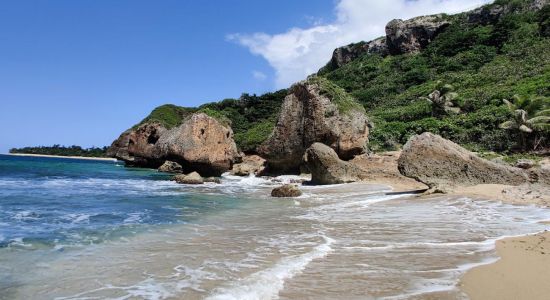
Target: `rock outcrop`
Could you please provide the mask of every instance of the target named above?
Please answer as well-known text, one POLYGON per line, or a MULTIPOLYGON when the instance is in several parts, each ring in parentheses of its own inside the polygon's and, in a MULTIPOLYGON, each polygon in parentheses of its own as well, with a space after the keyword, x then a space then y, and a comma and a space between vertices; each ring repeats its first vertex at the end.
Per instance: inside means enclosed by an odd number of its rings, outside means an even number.
POLYGON ((194 114, 179 126, 168 131, 160 137, 156 145, 163 157, 173 159, 182 165, 186 169, 194 170, 205 176, 217 176, 231 169, 233 163, 240 157, 235 143, 233 139, 233 133, 231 128, 222 125, 215 119, 203 113, 194 114))
POLYGON ((278 120, 271 135, 258 149, 259 154, 267 160, 269 172, 298 172, 304 152, 312 143, 319 142, 331 146, 342 159, 350 159, 355 155, 365 153, 368 140, 369 130, 369 122, 362 107, 356 103, 356 107, 346 107, 345 111, 339 108, 337 101, 331 98, 330 94, 325 92, 318 81, 312 80, 307 80, 294 84, 290 89, 290 93, 284 100, 278 120))
POLYGON ((530 1, 525 1, 521 3, 510 1, 504 4, 494 4, 483 6, 466 13, 467 22, 483 25, 494 24, 498 22, 502 16, 508 14, 512 12, 531 11, 537 11, 541 9, 546 5, 550 4, 550 0, 534 0, 530 1))
POLYGON ((234 165, 231 171, 231 175, 239 176, 258 175, 262 174, 265 169, 266 165, 266 160, 261 157, 257 155, 252 155, 248 156, 244 156, 242 162, 234 165))
POLYGON ((289 184, 285 184, 285 185, 275 188, 272 190, 271 195, 273 197, 298 197, 302 195, 302 193, 299 188, 295 185, 289 184))
POLYGON ((395 55, 407 53, 416 53, 423 49, 440 33, 451 23, 444 19, 444 15, 432 15, 413 18, 405 21, 399 19, 391 20, 386 26, 386 42, 389 53, 395 55))
POLYGON ((386 43, 386 37, 382 37, 368 42, 363 42, 352 44, 345 46, 337 48, 333 51, 333 54, 329 65, 331 69, 335 69, 340 67, 356 59, 366 53, 373 54, 378 54, 384 56, 389 55, 388 49, 386 43))
POLYGON ((314 143, 305 153, 304 159, 312 175, 311 183, 316 184, 335 184, 359 181, 368 177, 368 173, 350 162, 342 161, 333 149, 321 143, 314 143))
POLYGON ((427 132, 422 134, 411 137, 404 147, 398 162, 398 170, 405 176, 413 178, 427 185, 433 189, 445 190, 449 188, 460 186, 470 186, 480 184, 497 184, 518 185, 531 181, 526 170, 500 164, 480 158, 473 153, 450 141, 436 135, 427 132))
POLYGON ((183 169, 181 165, 176 162, 170 161, 165 161, 165 163, 158 168, 159 173, 160 172, 171 173, 182 173, 183 171, 183 169))
POLYGON ((191 173, 186 175, 183 174, 174 176, 174 180, 178 183, 183 184, 203 184, 204 180, 199 173, 195 172, 191 173))
POLYGON ((109 154, 124 161, 129 165, 143 167, 159 168, 166 160, 175 162, 182 166, 182 172, 196 171, 205 176, 219 176, 224 172, 230 170, 234 162, 238 162, 240 158, 234 139, 232 129, 223 125, 215 119, 203 113, 196 113, 185 119, 180 126, 168 130, 160 124, 155 122, 142 124, 135 128, 125 132, 110 146, 109 154))

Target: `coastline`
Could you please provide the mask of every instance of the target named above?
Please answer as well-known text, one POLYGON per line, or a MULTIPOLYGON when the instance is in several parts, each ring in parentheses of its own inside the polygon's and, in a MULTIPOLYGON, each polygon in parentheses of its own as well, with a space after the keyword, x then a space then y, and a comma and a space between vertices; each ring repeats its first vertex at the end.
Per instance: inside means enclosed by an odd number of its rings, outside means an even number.
POLYGON ((107 161, 115 162, 118 161, 116 158, 95 157, 72 156, 49 155, 36 154, 16 153, 8 153, 2 155, 17 156, 36 157, 57 158, 77 159, 86 160, 107 161))
POLYGON ((545 231, 536 234, 502 239, 496 242, 496 249, 500 259, 496 262, 471 269, 462 277, 459 287, 471 299, 485 299, 490 300, 495 299, 547 299, 550 292, 550 266, 550 231, 545 231))

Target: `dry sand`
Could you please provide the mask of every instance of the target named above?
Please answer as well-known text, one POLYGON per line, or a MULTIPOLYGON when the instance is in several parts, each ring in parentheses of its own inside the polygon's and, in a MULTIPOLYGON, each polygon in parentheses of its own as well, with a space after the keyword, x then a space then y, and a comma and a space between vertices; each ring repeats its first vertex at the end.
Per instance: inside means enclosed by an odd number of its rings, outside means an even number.
POLYGON ((497 300, 515 300, 528 299, 532 300, 543 299, 550 299, 550 232, 546 231, 542 233, 520 237, 509 238, 497 241, 496 245, 497 251, 501 259, 492 264, 477 267, 467 272, 460 284, 461 289, 467 294, 470 299, 497 300))
POLYGON ((118 160, 114 158, 94 157, 73 156, 68 156, 48 155, 35 154, 15 153, 10 153, 6 155, 18 156, 39 157, 61 158, 79 159, 88 160, 109 161, 116 161, 118 160))

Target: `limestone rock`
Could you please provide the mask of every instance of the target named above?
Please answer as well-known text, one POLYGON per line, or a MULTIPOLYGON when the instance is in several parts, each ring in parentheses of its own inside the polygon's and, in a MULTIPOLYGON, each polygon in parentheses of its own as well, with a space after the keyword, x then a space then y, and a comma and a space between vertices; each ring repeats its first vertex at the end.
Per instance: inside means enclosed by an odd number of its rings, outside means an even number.
POLYGON ((232 129, 223 125, 215 119, 203 113, 196 113, 186 120, 179 126, 168 131, 160 137, 157 143, 157 147, 163 156, 174 160, 181 164, 185 169, 194 170, 205 176, 218 176, 231 169, 233 163, 240 158, 236 145, 233 139, 233 134, 232 129))
POLYGON ((128 153, 129 138, 132 131, 131 129, 122 133, 111 145, 106 152, 107 156, 112 157, 128 162, 133 161, 133 157, 128 153))
POLYGON ((233 138, 233 133, 231 129, 223 125, 215 119, 203 113, 196 113, 187 118, 180 126, 168 130, 156 122, 146 123, 125 132, 114 142, 109 150, 109 155, 125 161, 129 165, 143 167, 159 168, 166 160, 178 163, 184 172, 197 171, 206 176, 217 176, 231 169, 232 163, 240 161, 240 156, 233 138))
POLYGON ((448 187, 469 186, 480 184, 497 184, 518 185, 531 181, 525 170, 500 164, 480 158, 471 152, 450 141, 439 136, 427 132, 420 135, 413 136, 406 144, 398 161, 398 170, 405 176, 413 178, 433 188, 444 190, 448 187))
POLYGON ((257 175, 261 174, 264 170, 266 166, 266 160, 261 157, 257 155, 252 155, 248 156, 244 156, 241 163, 234 164, 231 171, 231 175, 240 176, 247 176, 251 174, 257 175))
POLYGON ((444 19, 444 15, 433 15, 431 16, 423 16, 414 18, 404 21, 400 19, 395 19, 389 22, 386 26, 386 43, 390 54, 395 55, 407 53, 416 53, 423 49, 440 33, 451 23, 444 19))
POLYGON ((186 175, 182 174, 180 175, 176 175, 174 178, 177 183, 184 184, 202 184, 204 183, 204 179, 200 176, 200 174, 196 172, 192 172, 192 173, 186 175))
POLYGON ((307 149, 304 159, 313 176, 311 182, 314 184, 335 184, 359 181, 364 178, 368 177, 367 172, 361 169, 352 163, 340 160, 335 151, 331 148, 321 143, 314 143, 311 147, 307 149))
POLYGON ((273 197, 298 197, 302 195, 302 193, 299 188, 295 185, 289 184, 285 184, 285 185, 275 188, 272 190, 271 195, 273 197))
POLYGON ((176 162, 166 160, 165 163, 158 168, 158 171, 162 172, 171 173, 182 173, 183 171, 182 166, 176 162))
POLYGON ((333 148, 342 159, 350 159, 355 155, 365 153, 368 140, 369 130, 369 122, 363 110, 353 108, 344 113, 340 111, 337 104, 326 94, 322 92, 320 84, 313 81, 308 80, 294 84, 290 89, 283 103, 277 123, 271 135, 258 149, 259 154, 267 160, 269 172, 294 172, 298 174, 303 155, 308 147, 315 142, 321 142, 333 148))

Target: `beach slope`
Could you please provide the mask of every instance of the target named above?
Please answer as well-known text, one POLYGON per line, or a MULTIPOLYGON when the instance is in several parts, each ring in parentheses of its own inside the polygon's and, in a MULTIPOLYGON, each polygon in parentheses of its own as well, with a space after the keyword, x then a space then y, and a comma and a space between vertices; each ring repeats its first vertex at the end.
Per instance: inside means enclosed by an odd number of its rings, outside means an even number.
POLYGON ((486 300, 527 299, 550 299, 550 232, 546 231, 538 234, 504 239, 497 241, 496 246, 500 259, 495 263, 474 268, 466 273, 461 282, 461 288, 471 300, 482 299, 486 300))

